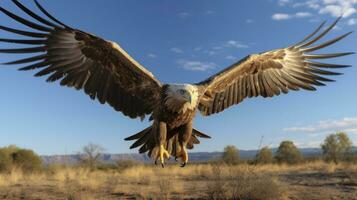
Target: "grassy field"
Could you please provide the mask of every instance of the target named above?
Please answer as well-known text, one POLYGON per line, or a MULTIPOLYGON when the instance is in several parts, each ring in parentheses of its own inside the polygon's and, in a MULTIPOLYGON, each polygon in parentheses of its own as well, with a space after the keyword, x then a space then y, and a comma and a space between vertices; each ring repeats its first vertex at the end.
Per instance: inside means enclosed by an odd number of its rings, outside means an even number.
POLYGON ((9 173, 0 175, 0 199, 15 200, 19 199, 32 200, 58 200, 131 199, 249 199, 253 200, 266 199, 344 199, 357 199, 357 164, 328 164, 318 161, 293 166, 272 164, 258 166, 243 164, 235 166, 229 166, 221 164, 192 164, 183 169, 175 165, 168 166, 164 169, 150 165, 141 165, 122 170, 100 170, 92 171, 82 168, 60 167, 53 166, 41 173, 25 174, 15 169, 9 173))

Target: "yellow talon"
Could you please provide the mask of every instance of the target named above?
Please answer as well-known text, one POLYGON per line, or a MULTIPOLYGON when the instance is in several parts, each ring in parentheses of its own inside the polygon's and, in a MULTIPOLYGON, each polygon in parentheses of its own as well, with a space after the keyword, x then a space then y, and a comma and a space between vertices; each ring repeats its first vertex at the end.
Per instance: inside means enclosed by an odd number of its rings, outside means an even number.
POLYGON ((167 159, 171 156, 170 155, 166 149, 165 150, 164 145, 160 145, 159 156, 160 156, 159 158, 162 166, 164 166, 165 159, 167 159))
POLYGON ((181 147, 181 159, 182 163, 181 167, 184 167, 188 162, 188 153, 185 147, 183 147, 185 146, 181 147))

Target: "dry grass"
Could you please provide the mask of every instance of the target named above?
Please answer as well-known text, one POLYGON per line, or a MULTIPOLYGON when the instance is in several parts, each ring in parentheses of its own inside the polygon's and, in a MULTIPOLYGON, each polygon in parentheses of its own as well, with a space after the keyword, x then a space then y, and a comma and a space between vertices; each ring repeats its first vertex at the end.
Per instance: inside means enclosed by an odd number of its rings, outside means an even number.
MULTIPOLYGON (((44 186, 50 188, 52 193, 42 199, 50 199, 50 195, 57 195, 51 199, 58 199, 78 200, 132 198, 143 199, 180 199, 186 198, 221 199, 283 199, 286 193, 286 185, 283 187, 278 175, 281 174, 295 174, 301 172, 317 172, 325 174, 333 174, 342 170, 346 173, 345 183, 351 185, 357 185, 357 165, 349 164, 329 164, 318 161, 292 166, 271 164, 254 166, 246 164, 235 166, 229 166, 220 164, 210 165, 188 165, 185 169, 178 166, 168 166, 164 168, 147 165, 141 165, 123 170, 95 171, 91 171, 83 168, 61 167, 57 167, 42 173, 34 174, 25 174, 18 170, 14 169, 10 173, 0 175, 0 200, 3 193, 14 188, 21 188, 17 192, 28 195, 27 186, 38 186, 38 190, 43 191, 44 186)), ((14 193, 12 190, 8 193, 14 193)), ((30 191, 34 191, 32 187, 30 191)))

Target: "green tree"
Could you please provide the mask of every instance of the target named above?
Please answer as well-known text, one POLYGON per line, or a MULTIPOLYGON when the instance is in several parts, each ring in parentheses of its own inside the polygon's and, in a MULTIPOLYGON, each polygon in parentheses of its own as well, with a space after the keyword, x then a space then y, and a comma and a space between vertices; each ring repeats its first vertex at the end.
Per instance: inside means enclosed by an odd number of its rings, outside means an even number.
POLYGON ((257 154, 255 159, 255 163, 258 164, 265 164, 272 163, 274 160, 273 154, 271 149, 268 147, 263 147, 257 154))
POLYGON ((232 145, 229 145, 225 147, 224 150, 222 157, 222 161, 227 164, 231 164, 233 165, 238 164, 240 160, 239 151, 236 147, 232 145))
POLYGON ((42 167, 42 159, 36 154, 31 150, 22 149, 16 146, 12 145, 11 146, 0 148, 0 171, 10 171, 13 167, 18 168, 24 171, 25 172, 30 172, 40 170, 42 167))
POLYGON ((346 133, 342 132, 338 132, 335 134, 331 134, 326 137, 323 144, 321 146, 325 160, 330 162, 331 161, 338 163, 338 161, 346 159, 349 154, 351 153, 352 147, 352 142, 346 133))
POLYGON ((21 149, 17 151, 12 153, 11 155, 12 161, 14 165, 15 166, 21 169, 26 172, 31 172, 41 170, 42 166, 42 159, 36 154, 31 150, 23 149, 21 149))
POLYGON ((3 150, 0 150, 0 170, 1 172, 8 171, 11 169, 12 165, 12 160, 9 155, 8 153, 3 150))
POLYGON ((300 152, 297 147, 296 147, 292 141, 284 141, 282 142, 281 142, 276 154, 275 159, 280 163, 294 164, 298 163, 302 161, 302 156, 300 152))

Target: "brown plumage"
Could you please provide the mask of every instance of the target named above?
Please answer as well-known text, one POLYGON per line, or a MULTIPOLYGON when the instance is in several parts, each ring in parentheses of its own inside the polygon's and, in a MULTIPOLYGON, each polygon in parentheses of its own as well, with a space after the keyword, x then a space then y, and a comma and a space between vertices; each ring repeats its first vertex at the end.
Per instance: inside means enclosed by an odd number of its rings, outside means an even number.
POLYGON ((35 0, 34 1, 39 9, 48 19, 41 17, 16 0, 12 0, 14 4, 30 17, 37 23, 19 16, 1 7, 0 11, 16 21, 38 31, 26 31, 0 26, 0 30, 31 38, 29 39, 10 39, 0 38, 0 42, 30 45, 30 47, 14 49, 0 49, 0 53, 14 53, 18 54, 37 53, 35 56, 6 63, 8 65, 24 65, 19 70, 37 70, 36 76, 47 76, 47 82, 59 81, 61 85, 84 91, 92 99, 96 99, 103 104, 107 103, 116 110, 132 118, 143 118, 150 114, 153 125, 125 140, 136 140, 130 148, 139 148, 140 153, 146 153, 156 161, 159 160, 163 166, 165 160, 171 155, 182 160, 183 166, 188 162, 187 149, 191 149, 200 142, 197 138, 211 138, 205 134, 193 128, 193 121, 197 109, 205 116, 215 114, 241 102, 245 99, 259 96, 266 97, 272 97, 298 89, 316 90, 315 86, 323 86, 325 82, 333 81, 324 76, 341 75, 330 70, 349 66, 316 62, 315 59, 326 59, 349 55, 353 53, 315 54, 310 53, 333 44, 346 37, 350 32, 318 45, 314 44, 323 37, 336 25, 340 17, 333 24, 316 36, 324 24, 300 42, 289 47, 248 56, 206 80, 196 84, 162 84, 147 70, 126 53, 118 44, 68 26, 58 20, 51 15, 35 0))

